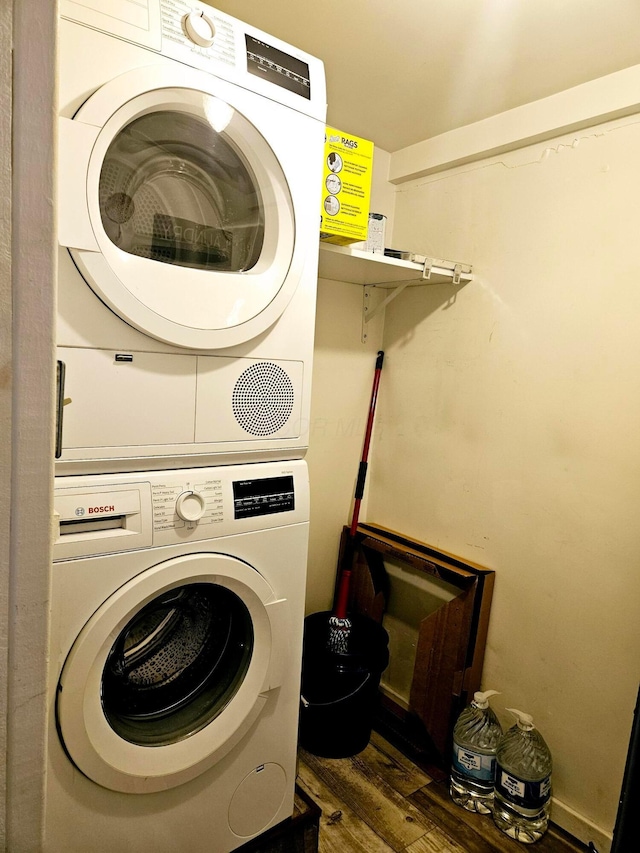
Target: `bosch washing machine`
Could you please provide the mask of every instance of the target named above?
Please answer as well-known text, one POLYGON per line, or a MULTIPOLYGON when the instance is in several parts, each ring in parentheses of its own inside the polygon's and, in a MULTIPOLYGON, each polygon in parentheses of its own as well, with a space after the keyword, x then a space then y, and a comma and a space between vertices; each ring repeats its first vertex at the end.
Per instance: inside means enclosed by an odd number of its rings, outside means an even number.
POLYGON ((57 535, 54 546, 49 690, 51 707, 46 778, 45 849, 48 853, 227 853, 292 814, 296 763, 297 724, 308 530, 309 496, 306 462, 295 461, 57 478, 55 492, 57 535))
POLYGON ((318 216, 326 106, 324 70, 320 61, 209 6, 189 0, 60 0, 59 59, 58 218, 59 222, 57 475, 183 467, 244 461, 248 456, 257 461, 303 457, 308 442, 311 372, 318 256, 318 216))

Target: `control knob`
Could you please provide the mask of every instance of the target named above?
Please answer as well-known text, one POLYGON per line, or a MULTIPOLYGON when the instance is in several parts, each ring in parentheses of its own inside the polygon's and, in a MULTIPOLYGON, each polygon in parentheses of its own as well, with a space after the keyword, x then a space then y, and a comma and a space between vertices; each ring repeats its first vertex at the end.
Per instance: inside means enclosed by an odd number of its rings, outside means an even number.
POLYGON ((204 498, 199 492, 193 491, 184 491, 178 497, 176 501, 176 512, 179 517, 185 521, 190 522, 198 521, 203 516, 205 509, 205 502, 204 498))
POLYGON ((214 42, 216 29, 214 23, 210 17, 203 12, 193 10, 184 16, 183 21, 187 36, 196 44, 202 47, 210 47, 214 42))

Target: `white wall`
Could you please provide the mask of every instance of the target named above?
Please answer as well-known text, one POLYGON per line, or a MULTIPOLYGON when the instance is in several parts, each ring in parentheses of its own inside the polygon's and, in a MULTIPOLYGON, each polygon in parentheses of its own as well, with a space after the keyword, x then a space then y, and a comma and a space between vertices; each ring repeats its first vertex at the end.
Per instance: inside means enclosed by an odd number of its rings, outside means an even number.
MULTIPOLYGON (((382 343, 383 316, 375 317, 367 326, 367 342, 361 342, 362 326, 363 288, 354 284, 320 279, 318 286, 310 440, 310 448, 307 454, 311 486, 311 519, 306 613, 329 609, 332 603, 340 538, 343 526, 350 523, 358 467, 361 456, 377 353, 382 343)), ((395 192, 386 179, 389 165, 389 153, 375 148, 371 210, 387 216, 387 235, 392 233, 395 192)), ((366 520, 368 487, 361 508, 360 520, 366 520)))
MULTIPOLYGON (((311 487, 311 518, 306 609, 308 613, 329 609, 332 603, 340 538, 343 526, 350 523, 355 486, 369 406, 376 356, 381 340, 381 324, 365 344, 361 344, 359 319, 362 306, 362 290, 352 284, 330 281, 320 279, 319 286, 314 359, 310 446, 307 456, 311 487)), ((360 518, 364 520, 367 507, 364 503, 360 518)))
POLYGON ((394 235, 405 246, 473 264, 477 280, 455 292, 449 284, 409 289, 387 309, 384 329, 385 383, 370 478, 368 518, 497 570, 483 685, 503 692, 493 701, 504 723, 512 724, 505 706, 531 712, 554 754, 554 819, 586 840, 593 839, 604 849, 614 824, 640 672, 640 529, 637 518, 640 501, 640 256, 636 249, 640 224, 637 189, 640 184, 640 121, 635 117, 403 184, 397 194, 394 235))

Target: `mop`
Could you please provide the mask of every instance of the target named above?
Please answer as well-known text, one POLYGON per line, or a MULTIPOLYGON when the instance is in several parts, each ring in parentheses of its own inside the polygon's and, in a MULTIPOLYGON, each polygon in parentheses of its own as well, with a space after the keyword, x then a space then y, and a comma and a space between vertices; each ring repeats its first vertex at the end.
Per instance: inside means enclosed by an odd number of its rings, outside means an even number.
POLYGON ((381 372, 385 352, 379 351, 377 355, 372 392, 362 453, 355 490, 355 498, 352 519, 341 562, 341 569, 335 608, 329 619, 329 627, 327 647, 332 652, 346 655, 352 624, 347 614, 348 602, 356 537, 361 501, 363 496, 367 471, 369 449, 381 372))

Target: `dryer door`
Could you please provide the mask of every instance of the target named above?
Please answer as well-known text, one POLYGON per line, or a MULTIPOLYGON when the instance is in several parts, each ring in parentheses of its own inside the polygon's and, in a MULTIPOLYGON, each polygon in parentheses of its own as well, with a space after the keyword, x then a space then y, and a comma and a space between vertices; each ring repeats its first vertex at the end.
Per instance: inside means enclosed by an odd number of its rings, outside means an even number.
POLYGON ((267 581, 252 567, 229 556, 203 553, 169 560, 141 573, 109 597, 85 625, 67 657, 59 680, 57 704, 58 726, 65 748, 77 767, 92 780, 108 789, 131 793, 147 793, 175 787, 201 774, 237 744, 261 712, 269 691, 280 685, 281 668, 286 658, 288 609, 286 600, 277 600, 267 581))
MULTIPOLYGON (((132 70, 105 85, 88 99, 73 119, 60 119, 59 227, 61 244, 68 247, 85 280, 102 300, 126 322, 159 340, 193 349, 218 349, 245 342, 269 328, 283 312, 297 287, 304 261, 304 242, 310 235, 296 234, 296 193, 302 197, 301 186, 291 186, 283 168, 287 155, 297 161, 307 156, 301 128, 311 127, 317 136, 319 123, 256 94, 202 72, 174 64, 132 70)), ((309 205, 308 191, 299 201, 309 205)))

